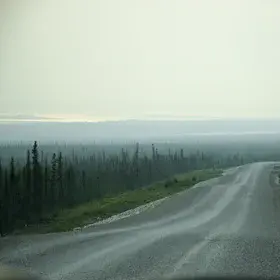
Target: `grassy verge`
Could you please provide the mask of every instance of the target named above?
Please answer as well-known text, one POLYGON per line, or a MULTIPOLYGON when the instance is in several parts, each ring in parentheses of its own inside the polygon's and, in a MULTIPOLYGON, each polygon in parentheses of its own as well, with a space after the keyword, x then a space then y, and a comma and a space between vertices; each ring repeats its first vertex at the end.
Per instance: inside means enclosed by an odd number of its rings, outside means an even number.
POLYGON ((132 191, 128 191, 113 197, 106 197, 102 199, 89 202, 73 208, 64 210, 58 213, 55 218, 49 221, 49 223, 26 229, 25 232, 42 232, 40 233, 52 232, 67 231, 72 229, 98 220, 103 219, 136 207, 159 199, 163 198, 191 187, 199 182, 219 176, 222 174, 222 170, 206 169, 208 170, 199 170, 176 175, 167 180, 158 182, 146 187, 132 191))

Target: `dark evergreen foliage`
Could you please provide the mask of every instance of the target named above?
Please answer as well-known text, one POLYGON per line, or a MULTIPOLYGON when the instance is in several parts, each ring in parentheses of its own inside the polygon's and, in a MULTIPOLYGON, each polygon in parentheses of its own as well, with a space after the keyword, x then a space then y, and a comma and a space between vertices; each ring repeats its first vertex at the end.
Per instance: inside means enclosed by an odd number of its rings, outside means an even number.
POLYGON ((54 153, 49 162, 43 152, 39 152, 38 143, 35 141, 31 151, 27 150, 25 164, 17 164, 12 156, 9 165, 3 166, 0 160, 0 234, 3 235, 12 231, 16 228, 34 223, 44 222, 44 220, 62 209, 71 207, 92 200, 101 198, 107 195, 113 195, 128 190, 133 190, 150 184, 156 181, 168 179, 175 174, 203 168, 214 168, 237 165, 244 163, 244 159, 237 154, 226 158, 216 155, 209 155, 198 152, 187 155, 182 148, 174 151, 168 150, 166 154, 160 153, 153 143, 150 154, 145 154, 137 142, 133 153, 129 153, 123 147, 118 154, 107 155, 104 150, 102 152, 80 157, 76 155, 74 149, 71 156, 63 157, 62 152, 54 153))

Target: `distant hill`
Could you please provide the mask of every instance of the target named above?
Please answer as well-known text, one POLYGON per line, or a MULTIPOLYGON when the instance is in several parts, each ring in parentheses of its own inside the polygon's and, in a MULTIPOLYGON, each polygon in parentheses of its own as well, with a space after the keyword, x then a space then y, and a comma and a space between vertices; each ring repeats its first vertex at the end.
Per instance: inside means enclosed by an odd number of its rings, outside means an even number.
POLYGON ((8 114, 1 114, 0 112, 0 122, 8 120, 13 121, 45 121, 49 120, 50 121, 59 120, 59 118, 55 118, 40 116, 34 115, 16 114, 18 115, 8 114))
POLYGON ((138 141, 154 140, 163 141, 172 141, 192 137, 199 139, 202 135, 207 136, 214 136, 251 135, 258 135, 280 134, 280 120, 253 120, 199 120, 181 121, 175 120, 165 121, 148 121, 136 120, 122 121, 100 122, 95 123, 89 122, 75 122, 71 123, 61 122, 41 122, 31 121, 27 122, 21 121, 16 122, 0 121, 0 142, 31 141, 35 140, 47 142, 61 141, 72 142, 115 141, 123 141, 127 140, 138 141))

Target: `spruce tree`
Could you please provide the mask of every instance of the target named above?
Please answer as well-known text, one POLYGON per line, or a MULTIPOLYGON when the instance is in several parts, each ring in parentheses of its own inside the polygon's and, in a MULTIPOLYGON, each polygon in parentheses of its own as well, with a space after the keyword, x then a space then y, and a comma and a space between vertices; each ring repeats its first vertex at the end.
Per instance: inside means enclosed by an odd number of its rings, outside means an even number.
POLYGON ((11 203, 10 183, 9 178, 8 171, 9 170, 5 169, 4 174, 4 199, 5 197, 3 204, 3 233, 6 233, 12 230, 13 225, 11 224, 13 223, 12 218, 12 214, 10 210, 12 206, 11 203))
POLYGON ((64 203, 64 193, 63 176, 63 161, 62 154, 60 151, 57 161, 57 175, 58 193, 58 197, 60 205, 63 205, 64 203))
POLYGON ((32 174, 31 165, 30 152, 28 149, 27 154, 27 156, 25 168, 25 200, 24 198, 25 204, 25 222, 28 224, 30 221, 30 219, 32 208, 34 196, 32 185, 32 174))
POLYGON ((42 172, 41 167, 39 161, 39 154, 37 141, 35 141, 32 150, 32 176, 33 182, 32 186, 34 195, 33 200, 33 206, 35 217, 37 221, 41 218, 42 214, 43 203, 42 198, 42 172))
POLYGON ((48 212, 52 205, 52 204, 50 196, 50 192, 49 175, 49 170, 48 163, 47 159, 45 159, 44 174, 44 195, 43 200, 45 201, 44 206, 45 204, 44 211, 48 212))
POLYGON ((56 155, 57 154, 53 153, 51 164, 51 187, 50 185, 51 191, 51 199, 54 206, 58 205, 57 204, 57 160, 56 155))

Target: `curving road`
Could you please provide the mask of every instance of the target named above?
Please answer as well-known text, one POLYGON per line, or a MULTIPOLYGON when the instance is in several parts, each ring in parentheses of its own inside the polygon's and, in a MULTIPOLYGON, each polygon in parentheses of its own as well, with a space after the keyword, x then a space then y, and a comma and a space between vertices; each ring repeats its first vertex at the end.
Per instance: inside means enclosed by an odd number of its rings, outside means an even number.
POLYGON ((78 233, 69 233, 55 234, 27 237, 12 237, 1 239, 0 262, 29 267, 36 272, 40 272, 43 276, 54 280, 61 279, 77 280, 90 279, 151 279, 161 277, 213 275, 242 275, 276 277, 280 275, 280 187, 275 181, 272 163, 255 163, 228 170, 222 177, 204 182, 189 190, 173 196, 154 208, 137 215, 111 223, 88 228, 78 233))

